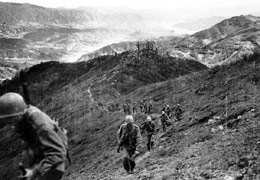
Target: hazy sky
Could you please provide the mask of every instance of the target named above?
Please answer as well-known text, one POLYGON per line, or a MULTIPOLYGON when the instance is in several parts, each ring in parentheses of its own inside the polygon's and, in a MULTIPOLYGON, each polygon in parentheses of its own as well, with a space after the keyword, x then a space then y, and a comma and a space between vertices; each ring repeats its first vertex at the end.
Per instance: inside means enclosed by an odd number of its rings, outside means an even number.
POLYGON ((50 7, 55 8, 55 7, 76 8, 82 6, 91 6, 114 7, 127 7, 133 9, 149 9, 163 11, 185 14, 189 16, 228 16, 245 14, 254 13, 260 13, 260 0, 0 0, 1 2, 6 2, 29 3, 46 7, 50 7))

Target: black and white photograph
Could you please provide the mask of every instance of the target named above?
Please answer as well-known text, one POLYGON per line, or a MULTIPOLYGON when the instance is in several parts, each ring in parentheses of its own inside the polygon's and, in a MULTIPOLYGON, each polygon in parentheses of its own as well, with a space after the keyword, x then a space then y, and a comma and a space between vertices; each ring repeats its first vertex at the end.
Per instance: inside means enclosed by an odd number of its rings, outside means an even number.
POLYGON ((260 180, 260 19, 260 0, 73 0, 0 0, 0 180, 260 180))

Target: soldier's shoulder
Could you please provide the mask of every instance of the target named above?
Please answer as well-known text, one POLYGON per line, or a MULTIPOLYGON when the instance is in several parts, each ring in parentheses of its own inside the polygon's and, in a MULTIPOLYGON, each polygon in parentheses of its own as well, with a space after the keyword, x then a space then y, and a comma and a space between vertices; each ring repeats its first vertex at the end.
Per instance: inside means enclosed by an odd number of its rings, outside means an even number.
POLYGON ((140 127, 138 125, 134 124, 134 128, 137 129, 141 130, 140 129, 140 127))

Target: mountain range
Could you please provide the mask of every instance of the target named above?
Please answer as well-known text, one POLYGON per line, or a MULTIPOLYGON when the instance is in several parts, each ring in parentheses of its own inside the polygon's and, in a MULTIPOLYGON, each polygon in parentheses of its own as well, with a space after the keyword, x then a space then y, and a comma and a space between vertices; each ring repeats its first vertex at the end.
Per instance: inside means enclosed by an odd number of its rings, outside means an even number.
MULTIPOLYGON (((210 67, 224 63, 228 63, 247 54, 252 53, 253 49, 259 45, 259 17, 250 15, 233 17, 225 20, 221 17, 215 17, 192 22, 193 26, 189 24, 174 24, 174 22, 170 22, 171 26, 167 25, 162 16, 157 13, 147 11, 145 12, 128 9, 87 8, 83 7, 76 9, 58 9, 46 8, 29 4, 7 3, 1 2, 0 27, 0 59, 6 63, 17 64, 18 67, 28 67, 40 62, 49 61, 54 61, 69 62, 89 60, 96 57, 104 55, 111 55, 130 50, 136 50, 136 46, 137 42, 144 43, 148 40, 154 41, 162 54, 167 54, 173 57, 196 60, 201 62, 210 67), (189 35, 176 36, 178 30, 175 28, 185 28, 189 30, 196 30, 208 27, 208 28, 189 35)), ((18 68, 6 71, 2 66, 1 79, 11 78, 17 71, 18 68)), ((167 21, 169 24, 169 16, 167 21)))
MULTIPOLYGON (((260 24, 259 17, 250 15, 241 15, 224 20, 209 28, 183 37, 179 36, 179 37, 174 36, 162 37, 153 39, 159 48, 165 53, 167 53, 171 56, 181 58, 187 58, 199 61, 210 67, 211 67, 225 63, 229 63, 238 59, 241 59, 242 57, 252 53, 254 49, 259 47, 259 32, 260 24)), ((125 50, 131 50, 136 49, 135 43, 131 42, 122 43, 109 45, 101 49, 83 56, 78 60, 87 60, 90 58, 105 54, 112 54, 115 52, 121 52, 125 50)))

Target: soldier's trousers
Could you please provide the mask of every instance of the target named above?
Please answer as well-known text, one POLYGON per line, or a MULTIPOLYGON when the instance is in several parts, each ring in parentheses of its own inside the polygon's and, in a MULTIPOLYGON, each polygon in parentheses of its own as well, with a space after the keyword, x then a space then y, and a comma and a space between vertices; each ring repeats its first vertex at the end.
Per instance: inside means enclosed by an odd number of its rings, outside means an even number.
POLYGON ((46 176, 36 178, 35 180, 61 180, 64 173, 55 169, 53 170, 52 170, 45 175, 46 176))
POLYGON ((135 167, 135 162, 133 156, 135 152, 135 151, 134 147, 133 149, 128 149, 124 147, 123 146, 123 151, 124 155, 123 162, 124 169, 128 172, 133 172, 133 171, 135 167))
POLYGON ((152 136, 154 135, 151 134, 149 135, 147 135, 147 150, 150 151, 152 146, 152 136))

